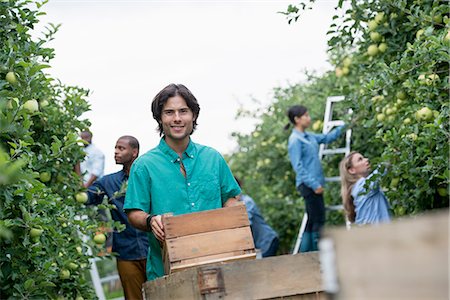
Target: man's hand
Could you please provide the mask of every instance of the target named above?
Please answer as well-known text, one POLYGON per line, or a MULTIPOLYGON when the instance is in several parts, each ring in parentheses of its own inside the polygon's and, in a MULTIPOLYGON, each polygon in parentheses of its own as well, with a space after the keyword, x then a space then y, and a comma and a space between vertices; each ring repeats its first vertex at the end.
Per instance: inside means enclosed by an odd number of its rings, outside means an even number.
POLYGON ((236 195, 238 196, 231 198, 227 199, 227 200, 223 205, 223 207, 229 207, 238 205, 243 204, 240 200, 240 195, 236 195))
POLYGON ((156 238, 160 241, 164 241, 165 239, 164 227, 162 221, 162 217, 161 215, 157 215, 152 217, 150 222, 152 231, 156 238))
POLYGON ((323 194, 324 190, 322 186, 320 186, 313 192, 316 194, 323 194))

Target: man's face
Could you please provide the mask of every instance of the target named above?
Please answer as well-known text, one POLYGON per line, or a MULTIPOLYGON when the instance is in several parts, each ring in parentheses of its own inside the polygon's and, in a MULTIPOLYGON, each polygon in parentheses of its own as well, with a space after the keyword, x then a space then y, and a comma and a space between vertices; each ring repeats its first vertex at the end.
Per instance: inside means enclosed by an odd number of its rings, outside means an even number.
POLYGON ((85 147, 91 143, 91 135, 90 137, 89 133, 85 132, 81 132, 80 136, 81 138, 82 139, 87 142, 85 145, 85 147))
POLYGON ((179 142, 188 139, 193 129, 194 116, 192 111, 187 105, 185 100, 179 95, 169 98, 163 107, 161 117, 162 126, 166 141, 170 141, 179 142))
POLYGON ((115 157, 116 164, 122 164, 120 165, 131 163, 137 158, 138 154, 138 149, 133 149, 130 145, 128 140, 126 139, 119 139, 116 143, 115 148, 114 159, 115 157))

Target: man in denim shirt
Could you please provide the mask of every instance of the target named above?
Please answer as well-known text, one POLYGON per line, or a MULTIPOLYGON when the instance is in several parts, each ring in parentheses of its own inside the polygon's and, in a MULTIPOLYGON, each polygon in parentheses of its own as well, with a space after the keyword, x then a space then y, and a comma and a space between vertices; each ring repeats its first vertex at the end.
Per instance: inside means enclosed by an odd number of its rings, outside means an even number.
POLYGON ((320 160, 318 156, 319 150, 319 144, 323 143, 327 144, 337 139, 342 134, 343 125, 326 134, 316 134, 305 131, 312 122, 306 107, 298 105, 294 105, 288 111, 288 116, 290 121, 294 126, 288 141, 288 152, 291 164, 296 174, 296 188, 305 200, 306 210, 308 217, 305 231, 302 237, 302 241, 300 248, 300 252, 314 251, 318 250, 317 245, 320 231, 325 222, 325 208, 323 196, 325 181, 320 160))
MULTIPOLYGON (((245 194, 241 194, 240 200, 244 202, 247 212, 250 224, 250 226, 255 246, 258 249, 260 249, 262 257, 275 256, 279 246, 279 239, 277 233, 267 224, 258 207, 254 201, 250 196, 245 194)), ((235 178, 236 180, 242 189, 242 183, 236 176, 235 178)))
POLYGON ((115 146, 115 163, 123 165, 123 170, 103 177, 88 188, 88 192, 89 200, 87 204, 100 204, 105 196, 107 197, 109 202, 115 205, 116 209, 112 210, 111 214, 114 221, 118 221, 126 226, 122 232, 113 232, 113 240, 112 251, 118 254, 117 259, 117 267, 126 299, 142 299, 141 285, 146 281, 146 260, 148 249, 148 239, 146 233, 131 226, 123 209, 128 178, 130 169, 133 162, 138 156, 139 152, 139 144, 137 139, 131 136, 122 136, 118 140, 115 146))

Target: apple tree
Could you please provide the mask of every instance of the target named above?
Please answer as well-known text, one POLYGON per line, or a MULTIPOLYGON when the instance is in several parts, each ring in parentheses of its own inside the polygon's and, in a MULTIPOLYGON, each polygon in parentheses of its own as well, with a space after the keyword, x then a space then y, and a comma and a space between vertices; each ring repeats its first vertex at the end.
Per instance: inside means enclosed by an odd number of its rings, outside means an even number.
MULTIPOLYGON (((340 94, 340 87, 334 84, 334 76, 330 74, 320 77, 308 74, 308 83, 298 84, 285 88, 274 88, 273 93, 273 101, 267 106, 263 106, 254 111, 242 108, 236 118, 251 118, 257 120, 256 128, 249 134, 234 132, 233 136, 239 145, 237 151, 226 157, 234 174, 243 182, 243 192, 251 196, 259 206, 267 222, 278 232, 280 239, 280 253, 288 253, 293 246, 304 211, 304 203, 295 188, 295 176, 288 157, 287 148, 287 141, 292 129, 291 125, 286 131, 284 127, 289 123, 286 113, 289 107, 293 105, 301 104, 307 107, 313 120, 313 131, 322 132, 321 124, 316 121, 322 121, 326 97, 332 92, 340 94)), ((328 223, 344 223, 342 214, 328 214, 328 223)), ((325 198, 328 204, 338 204, 339 199, 333 199, 326 193, 325 198)), ((335 161, 334 166, 339 162, 335 161)))
MULTIPOLYGON (((323 119, 323 105, 328 96, 344 95, 346 99, 345 106, 354 112, 348 123, 353 130, 352 141, 352 150, 359 151, 370 158, 373 166, 385 161, 392 166, 382 180, 382 185, 390 202, 394 217, 419 213, 426 210, 448 206, 449 166, 448 162, 449 146, 449 89, 450 9, 447 1, 415 0, 387 1, 341 1, 336 1, 336 15, 328 33, 329 59, 333 69, 320 76, 310 76, 308 82, 295 85, 288 89, 275 89, 273 103, 252 113, 239 114, 238 117, 252 116, 260 120, 251 134, 235 133, 240 148, 229 157, 234 173, 244 177, 245 191, 253 196, 271 223, 280 234, 285 252, 294 238, 301 218, 302 206, 294 186, 294 178, 287 155, 287 133, 282 128, 287 121, 286 110, 292 104, 301 104, 318 108, 313 114, 314 119, 323 119)), ((285 13, 289 23, 301 22, 301 14, 304 9, 314 8, 314 0, 296 5, 289 5, 285 13)), ((330 186, 326 191, 325 200, 328 205, 339 203, 339 186, 330 186)), ((336 173, 336 158, 332 158, 332 164, 328 161, 323 163, 325 174, 336 173)), ((327 225, 341 223, 343 218, 328 214, 327 225)))
POLYGON ((74 196, 83 191, 79 177, 74 171, 74 165, 85 157, 77 134, 89 125, 89 121, 80 119, 81 115, 90 108, 86 100, 89 90, 64 85, 44 72, 55 54, 53 49, 46 47, 46 43, 54 38, 58 26, 49 25, 45 32, 39 34, 33 31, 42 12, 41 7, 46 1, 9 0, 0 2, 0 197, 0 299, 45 299, 49 298, 92 299, 95 295, 85 275, 89 267, 87 247, 92 247, 95 256, 101 249, 91 240, 83 241, 82 234, 93 238, 102 225, 95 221, 96 209, 88 208, 74 196))
MULTIPOLYGON (((449 67, 450 27, 449 23, 450 9, 447 1, 412 1, 339 1, 336 6, 340 11, 330 29, 329 50, 331 62, 335 65, 336 80, 342 87, 348 100, 348 105, 354 109, 355 115, 353 120, 354 134, 353 148, 373 158, 375 162, 388 161, 392 166, 390 172, 382 179, 395 215, 415 214, 433 208, 448 207, 449 166, 448 162, 449 144, 449 67), (345 75, 342 70, 345 66, 349 68, 345 75)), ((291 4, 286 15, 292 20, 300 10, 291 4)))

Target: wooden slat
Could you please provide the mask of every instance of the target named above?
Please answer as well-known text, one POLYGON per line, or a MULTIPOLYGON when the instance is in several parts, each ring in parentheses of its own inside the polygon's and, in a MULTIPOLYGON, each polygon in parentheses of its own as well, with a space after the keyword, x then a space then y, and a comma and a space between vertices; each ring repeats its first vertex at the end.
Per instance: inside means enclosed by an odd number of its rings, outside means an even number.
MULTIPOLYGON (((322 293, 320 267, 318 253, 313 252, 303 254, 279 256, 255 260, 240 261, 216 266, 221 269, 225 290, 223 299, 265 299, 287 297, 298 299, 322 299, 322 293), (305 295, 305 297, 292 297, 295 295, 305 295), (316 298, 311 298, 312 294, 316 298)), ((198 273, 203 267, 197 267, 182 271, 145 283, 143 287, 147 299, 202 299, 199 290, 199 284, 197 280, 198 273)))
POLYGON ((332 239, 335 247, 337 271, 340 291, 337 295, 337 299, 420 299, 449 299, 449 260, 448 256, 449 234, 449 212, 446 210, 412 218, 407 218, 396 221, 390 224, 372 227, 353 228, 349 231, 341 230, 328 231, 327 236, 332 239))
POLYGON ((249 226, 239 228, 222 230, 211 232, 202 233, 185 236, 173 239, 166 239, 166 250, 167 250, 170 262, 217 254, 239 250, 255 249, 255 248, 250 228, 249 226))
POLYGON ((249 221, 245 206, 244 204, 236 206, 205 211, 189 214, 174 216, 166 216, 163 221, 166 239, 194 234, 219 230, 237 228, 247 226, 249 226, 249 221))
POLYGON ((193 267, 202 266, 213 264, 222 263, 228 263, 232 261, 242 260, 247 259, 256 259, 256 251, 249 251, 249 253, 244 253, 247 251, 235 251, 230 253, 224 253, 216 255, 206 256, 198 258, 183 260, 172 264, 170 272, 178 272, 185 269, 193 267), (242 252, 238 255, 237 252, 242 252))

